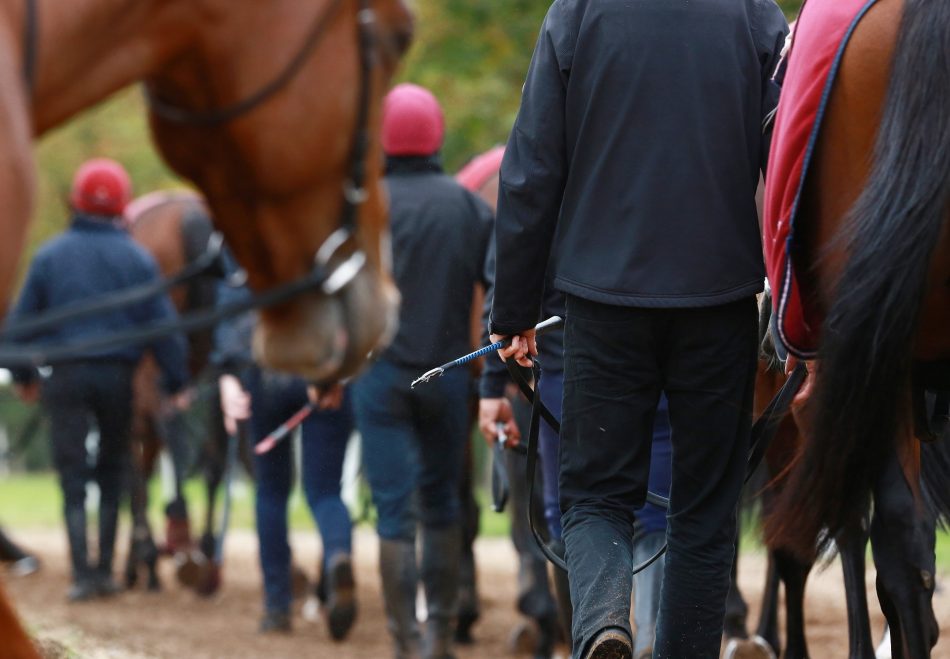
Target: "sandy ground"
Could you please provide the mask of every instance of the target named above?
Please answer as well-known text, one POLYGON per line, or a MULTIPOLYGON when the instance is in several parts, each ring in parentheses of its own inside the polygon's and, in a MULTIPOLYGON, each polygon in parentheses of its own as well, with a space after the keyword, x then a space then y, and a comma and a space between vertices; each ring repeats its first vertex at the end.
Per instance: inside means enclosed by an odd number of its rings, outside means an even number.
MULTIPOLYGON (((192 657, 325 657, 335 659, 391 657, 383 615, 375 563, 376 545, 373 533, 362 529, 356 538, 360 617, 345 643, 333 643, 322 623, 296 617, 294 633, 289 636, 262 636, 255 632, 260 612, 260 581, 256 558, 256 538, 249 532, 237 531, 230 534, 226 550, 225 584, 219 594, 210 600, 202 599, 176 584, 169 560, 161 566, 165 590, 155 595, 139 590, 123 594, 114 599, 78 605, 67 604, 64 595, 68 584, 65 538, 57 531, 16 531, 17 539, 37 552, 44 564, 41 572, 25 578, 1 577, 30 630, 42 640, 64 645, 77 657, 192 657)), ((488 538, 477 543, 483 614, 475 629, 476 645, 459 649, 459 659, 489 658, 511 656, 506 642, 519 617, 513 606, 516 587, 514 554, 509 541, 488 538)), ((840 569, 834 565, 810 580, 807 605, 808 636, 813 659, 847 657, 847 638, 840 569)), ((753 554, 742 556, 739 581, 752 610, 750 620, 756 619, 764 571, 764 556, 753 554)), ((938 644, 933 657, 950 658, 950 593, 943 591, 935 597, 935 607, 945 641, 938 644)), ((309 534, 296 534, 293 541, 298 562, 306 567, 316 564, 317 541, 309 534)), ((882 615, 875 609, 872 614, 876 636, 882 627, 882 615)), ((867 583, 873 603, 873 574, 869 569, 867 583)))

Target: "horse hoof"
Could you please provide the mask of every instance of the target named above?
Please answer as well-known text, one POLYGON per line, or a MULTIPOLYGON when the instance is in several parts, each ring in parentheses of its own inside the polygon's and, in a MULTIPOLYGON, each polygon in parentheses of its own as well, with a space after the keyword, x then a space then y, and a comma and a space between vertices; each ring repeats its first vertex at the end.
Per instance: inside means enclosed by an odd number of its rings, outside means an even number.
POLYGON ((201 581, 196 587, 196 592, 203 597, 210 597, 216 593, 220 588, 221 584, 221 573, 219 567, 209 563, 209 568, 205 573, 201 581))
POLYGON ((777 659, 776 655, 769 644, 760 637, 756 636, 749 640, 735 639, 730 640, 723 655, 723 659, 777 659))
POLYGON ((203 581, 207 568, 209 564, 202 553, 195 551, 189 552, 178 552, 174 557, 177 580, 184 586, 190 588, 197 588, 199 584, 203 581))

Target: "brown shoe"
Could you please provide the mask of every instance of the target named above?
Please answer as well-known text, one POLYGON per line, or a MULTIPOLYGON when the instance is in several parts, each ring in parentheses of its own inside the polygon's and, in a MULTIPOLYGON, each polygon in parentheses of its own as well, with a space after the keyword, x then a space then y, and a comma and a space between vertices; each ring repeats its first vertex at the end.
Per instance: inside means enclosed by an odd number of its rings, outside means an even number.
POLYGON ((604 629, 595 638, 591 645, 590 649, 584 659, 632 659, 633 653, 632 644, 627 634, 619 629, 604 629))

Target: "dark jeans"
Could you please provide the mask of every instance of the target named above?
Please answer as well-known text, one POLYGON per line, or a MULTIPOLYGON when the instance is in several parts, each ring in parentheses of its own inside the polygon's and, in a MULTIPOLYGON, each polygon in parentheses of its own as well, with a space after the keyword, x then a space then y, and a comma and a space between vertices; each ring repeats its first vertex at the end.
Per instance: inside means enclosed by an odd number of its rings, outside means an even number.
POLYGON ((378 516, 377 530, 381 539, 406 541, 414 539, 418 521, 428 528, 445 528, 458 523, 460 510, 458 484, 461 474, 463 448, 469 437, 468 395, 470 374, 466 369, 454 369, 431 383, 411 390, 408 385, 418 374, 417 369, 402 367, 381 359, 353 384, 355 413, 363 444, 363 462, 378 516))
MULTIPOLYGON (((353 425, 349 393, 340 409, 311 414, 302 425, 301 457, 302 487, 322 539, 324 568, 337 553, 351 553, 351 519, 340 495, 343 459, 353 425)), ((291 550, 288 539, 287 507, 293 481, 293 465, 292 442, 285 440, 267 454, 253 456, 257 482, 256 501, 256 522, 260 547, 260 561, 264 578, 265 604, 268 611, 285 612, 289 610, 292 598, 291 577, 291 550)), ((307 399, 306 386, 302 380, 284 375, 269 374, 255 369, 245 380, 252 399, 251 429, 255 443, 259 442, 305 404, 307 399)))
MULTIPOLYGON (((118 509, 129 472, 133 363, 105 360, 60 365, 55 367, 51 376, 42 386, 42 401, 50 421, 54 464, 59 475, 64 501, 64 515, 68 521, 71 516, 83 525, 87 481, 94 478, 100 490, 100 568, 107 571, 111 566, 118 509), (99 430, 99 445, 96 459, 93 465, 86 451, 86 440, 93 421, 99 430)), ((81 577, 89 568, 84 539, 78 544, 79 537, 74 532, 70 537, 74 577, 81 577)))
POLYGON ((568 296, 565 336, 565 381, 561 446, 560 497, 574 614, 574 657, 581 657, 595 634, 609 626, 630 632, 629 618, 634 510, 643 505, 647 488, 655 411, 662 391, 668 398, 674 452, 667 553, 654 658, 701 659, 718 657, 736 530, 736 510, 747 458, 756 356, 756 307, 753 298, 718 307, 686 309, 657 309, 614 307, 568 296))

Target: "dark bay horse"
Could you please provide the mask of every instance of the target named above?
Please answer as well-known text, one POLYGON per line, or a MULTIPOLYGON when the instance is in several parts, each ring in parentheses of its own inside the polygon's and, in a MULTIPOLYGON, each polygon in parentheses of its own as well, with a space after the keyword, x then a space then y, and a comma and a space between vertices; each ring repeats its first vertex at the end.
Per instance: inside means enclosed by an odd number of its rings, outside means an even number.
MULTIPOLYGON (((865 508, 860 526, 840 532, 835 538, 844 576, 849 638, 849 659, 875 659, 865 585, 865 554, 869 539, 877 570, 877 593, 891 630, 891 649, 893 658, 929 657, 939 631, 932 607, 935 561, 936 519, 948 516, 945 504, 930 500, 927 506, 920 506, 896 451, 892 451, 872 483, 873 509, 865 508)), ((805 559, 771 539, 768 543, 768 569, 756 637, 750 641, 731 643, 726 659, 773 659, 779 655, 787 659, 807 659, 809 655, 805 634, 805 586, 815 560, 805 559), (779 585, 785 586, 785 644, 779 634, 779 585)), ((761 493, 762 513, 768 527, 776 513, 775 501, 788 486, 790 466, 794 464, 804 440, 799 426, 807 425, 807 412, 798 406, 783 420, 767 450, 764 460, 770 481, 761 493)), ((771 338, 765 330, 756 382, 754 414, 758 415, 785 382, 785 374, 771 344, 771 338)), ((948 446, 944 443, 928 447, 931 459, 924 463, 924 480, 945 478, 948 446)), ((762 327, 768 328, 767 313, 762 327)), ((812 538, 813 547, 819 538, 812 538)))
MULTIPOLYGON (((824 318, 813 390, 808 403, 806 440, 766 530, 772 540, 805 558, 814 555, 815 539, 826 528, 828 540, 860 523, 877 476, 896 453, 907 485, 919 500, 919 452, 912 409, 916 384, 941 389, 948 388, 945 364, 950 355, 950 234, 946 230, 950 193, 950 4, 943 0, 877 0, 856 25, 846 48, 814 148, 813 164, 802 190, 803 235, 792 257, 800 276, 802 303, 817 318, 824 318)), ((809 0, 796 29, 823 29, 806 23, 809 10, 833 0, 809 0)), ((791 58, 810 56, 792 46, 791 58)))
MULTIPOLYGON (((163 552, 176 556, 176 562, 187 559, 193 549, 183 488, 183 482, 192 463, 188 432, 181 413, 165 400, 159 387, 160 371, 152 355, 145 355, 135 374, 133 399, 131 505, 133 521, 130 548, 125 570, 126 584, 130 588, 136 583, 140 564, 147 568, 148 588, 154 590, 159 588, 156 566, 159 553, 147 517, 147 485, 162 447, 167 448, 172 459, 175 481, 175 496, 166 508, 167 524, 163 552)), ((212 232, 212 224, 206 204, 196 192, 182 191, 156 191, 134 200, 125 212, 131 236, 154 256, 163 276, 171 276, 206 253, 212 232)), ((214 306, 217 280, 213 274, 193 279, 169 292, 178 313, 214 306)), ((213 333, 211 329, 188 334, 189 374, 193 385, 207 368, 212 347, 213 333)), ((215 430, 208 426, 204 444, 207 449, 215 430)))
MULTIPOLYGON (((398 298, 385 265, 386 208, 380 184, 382 159, 376 134, 381 98, 412 34, 411 16, 402 0, 280 0, 238 3, 223 0, 0 0, 0 202, 4 240, 0 242, 0 310, 8 307, 34 201, 33 139, 134 81, 147 81, 154 141, 172 168, 201 188, 238 261, 248 270, 250 287, 259 290, 299 279, 311 271, 317 251, 342 224, 353 224, 355 236, 337 251, 342 259, 361 249, 367 263, 337 295, 307 294, 265 313, 254 346, 263 363, 317 380, 330 380, 355 371, 372 348, 385 341, 391 330, 398 298), (340 221, 346 208, 354 209, 351 221, 340 221)), ((0 615, 0 638, 23 638, 11 616, 0 615)))

